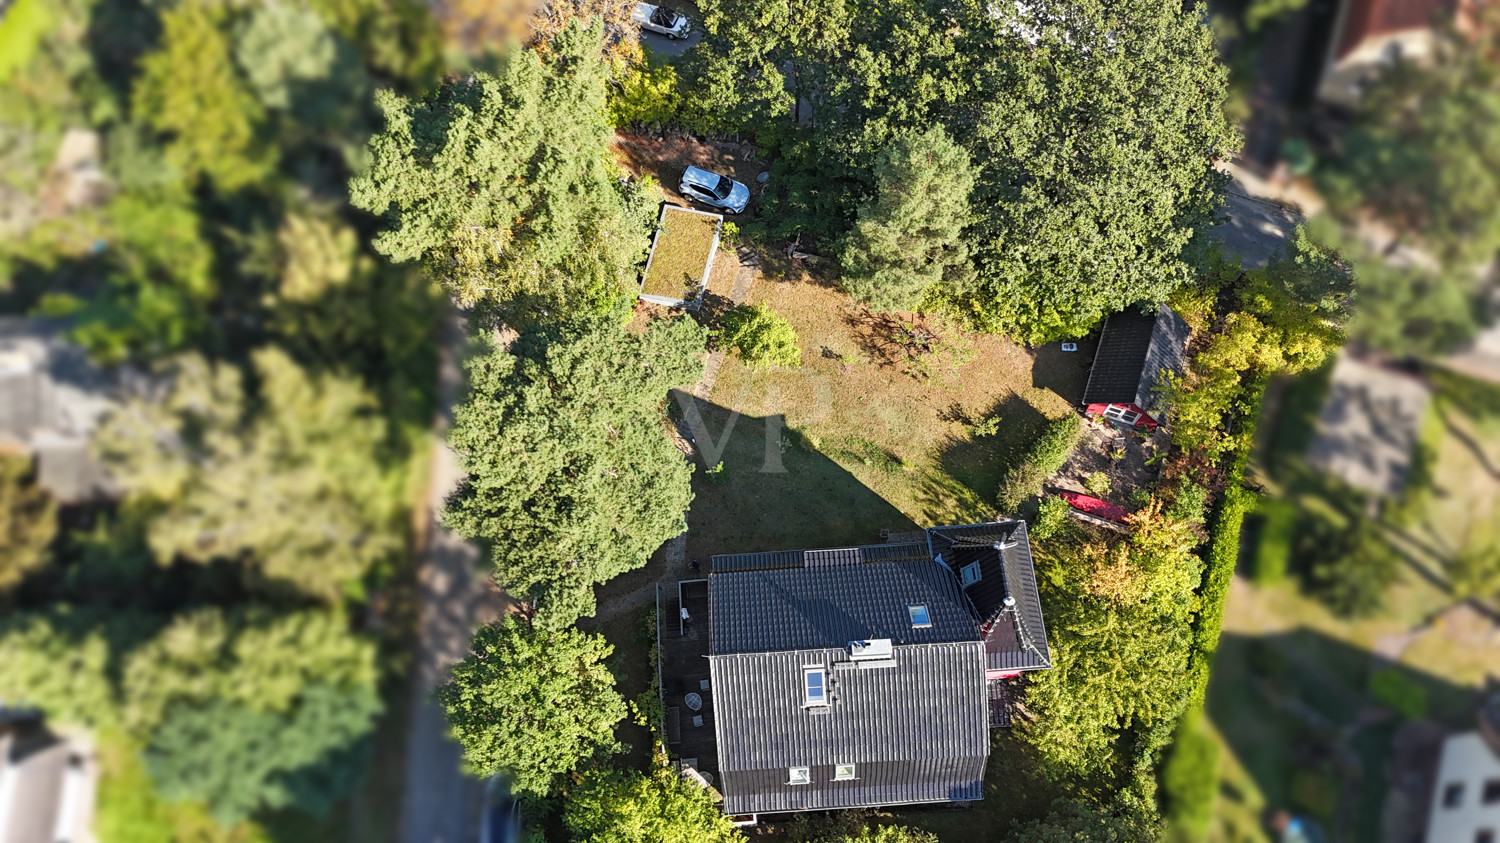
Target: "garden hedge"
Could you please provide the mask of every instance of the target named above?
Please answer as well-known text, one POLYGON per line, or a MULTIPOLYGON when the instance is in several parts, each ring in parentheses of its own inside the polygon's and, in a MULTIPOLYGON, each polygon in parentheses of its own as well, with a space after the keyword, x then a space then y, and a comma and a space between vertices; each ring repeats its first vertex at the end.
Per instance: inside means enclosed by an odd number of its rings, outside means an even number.
POLYGON ((1049 423, 1040 435, 1033 440, 1028 450, 1009 468, 999 484, 997 503, 1002 513, 1012 515, 1029 499, 1039 494, 1046 479, 1061 468, 1082 434, 1083 424, 1079 416, 1071 413, 1049 423))
POLYGON ((1162 772, 1162 787, 1166 803, 1166 817, 1172 828, 1175 840, 1200 841, 1205 837, 1214 815, 1214 805, 1219 787, 1220 748, 1215 738, 1203 728, 1204 711, 1199 707, 1189 709, 1182 717, 1162 772))
POLYGON ((1298 509, 1293 501, 1283 500, 1268 501, 1261 509, 1263 516, 1260 535, 1253 568, 1253 577, 1256 584, 1263 587, 1274 586, 1283 580, 1289 566, 1292 543, 1296 533, 1298 509))

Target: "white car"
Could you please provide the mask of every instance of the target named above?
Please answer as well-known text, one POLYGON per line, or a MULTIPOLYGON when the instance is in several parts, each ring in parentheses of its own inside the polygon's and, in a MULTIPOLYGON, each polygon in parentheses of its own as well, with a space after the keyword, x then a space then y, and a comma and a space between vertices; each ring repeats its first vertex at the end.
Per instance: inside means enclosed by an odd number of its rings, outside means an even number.
POLYGON ((693 166, 687 166, 681 178, 678 190, 681 195, 687 199, 735 214, 743 213, 747 207, 750 195, 748 187, 726 176, 693 166))
POLYGON ((656 6, 642 2, 637 2, 632 9, 632 18, 642 29, 663 35, 670 39, 677 40, 687 36, 691 28, 689 20, 681 14, 668 8, 656 6))

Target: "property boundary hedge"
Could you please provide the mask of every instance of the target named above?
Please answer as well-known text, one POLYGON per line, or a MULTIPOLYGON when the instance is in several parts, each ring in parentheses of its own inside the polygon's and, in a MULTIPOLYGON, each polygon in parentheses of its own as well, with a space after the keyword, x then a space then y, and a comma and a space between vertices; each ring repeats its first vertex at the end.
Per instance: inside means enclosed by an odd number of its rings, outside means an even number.
POLYGON ((1029 499, 1039 493, 1046 479, 1061 468, 1083 432, 1083 423, 1077 414, 1071 413, 1048 423, 1042 433, 1034 439, 1026 453, 1009 468, 999 484, 996 503, 1003 514, 1012 515, 1029 499))

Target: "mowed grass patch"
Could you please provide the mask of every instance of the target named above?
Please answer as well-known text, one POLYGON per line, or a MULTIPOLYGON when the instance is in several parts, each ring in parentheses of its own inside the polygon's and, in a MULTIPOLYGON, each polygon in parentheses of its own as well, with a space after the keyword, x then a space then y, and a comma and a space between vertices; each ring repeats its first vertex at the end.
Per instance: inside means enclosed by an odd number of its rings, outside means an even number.
POLYGON ((765 304, 792 322, 801 346, 801 368, 748 368, 732 357, 725 360, 703 414, 703 433, 697 436, 700 470, 695 477, 696 499, 689 514, 689 553, 704 558, 715 553, 875 542, 880 530, 984 520, 994 515, 993 493, 1011 452, 1027 441, 1041 421, 1072 412, 1086 377, 1087 356, 1034 353, 1001 337, 943 329, 944 344, 963 353, 940 352, 915 361, 898 334, 902 320, 868 313, 836 287, 807 279, 778 281, 761 277, 752 289, 749 302, 765 304), (721 487, 705 482, 703 470, 723 461, 731 480, 721 487), (979 421, 999 415, 994 435, 976 435, 979 421))
POLYGON ((720 222, 717 217, 709 216, 668 205, 665 210, 643 283, 643 293, 688 301, 696 298, 714 252, 715 240, 720 222))

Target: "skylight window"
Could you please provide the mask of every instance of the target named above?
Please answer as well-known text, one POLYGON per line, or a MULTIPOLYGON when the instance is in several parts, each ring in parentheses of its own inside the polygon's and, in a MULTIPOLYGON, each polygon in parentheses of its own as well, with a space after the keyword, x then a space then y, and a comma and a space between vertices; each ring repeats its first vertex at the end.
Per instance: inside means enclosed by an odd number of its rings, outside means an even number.
POLYGON ((838 764, 835 768, 834 781, 852 780, 856 778, 854 764, 838 764))
POLYGON ((826 682, 826 673, 821 667, 804 669, 805 705, 810 706, 828 706, 828 700, 826 682))
POLYGON ((802 767, 790 767, 788 784, 795 785, 801 785, 810 784, 811 780, 810 772, 810 768, 804 766, 802 767))
POLYGON ((927 628, 932 626, 929 613, 926 605, 909 605, 908 608, 910 618, 913 628, 927 628))
POLYGON ((964 566, 961 570, 961 578, 962 586, 966 588, 980 581, 982 577, 979 562, 974 562, 964 566))

